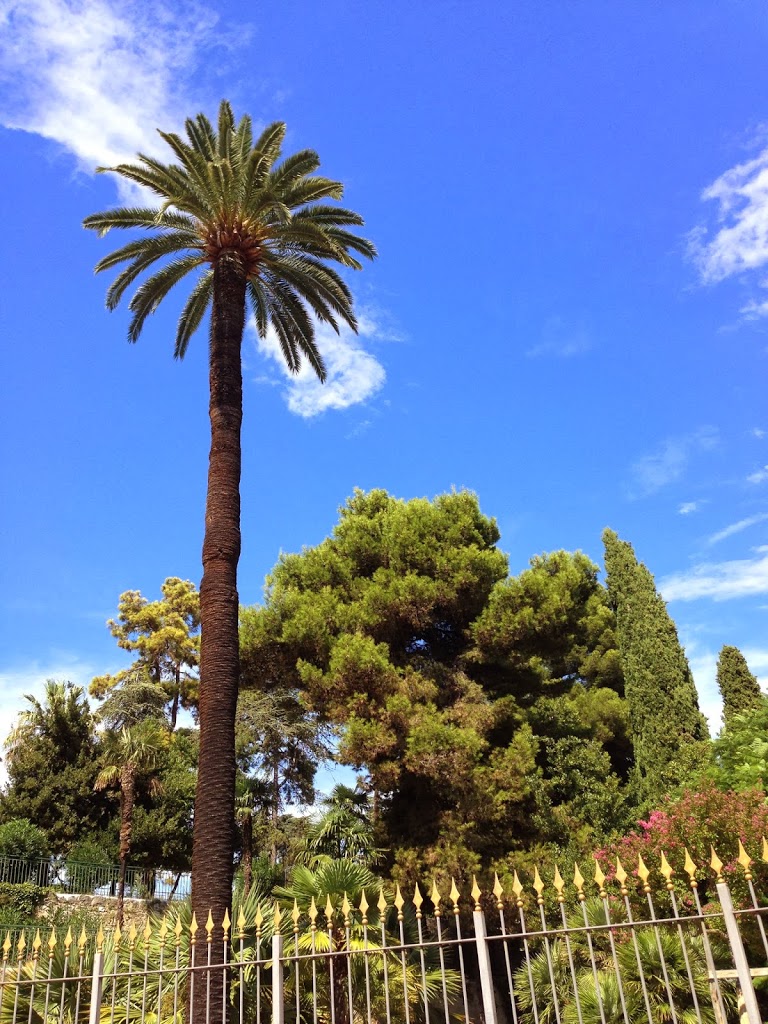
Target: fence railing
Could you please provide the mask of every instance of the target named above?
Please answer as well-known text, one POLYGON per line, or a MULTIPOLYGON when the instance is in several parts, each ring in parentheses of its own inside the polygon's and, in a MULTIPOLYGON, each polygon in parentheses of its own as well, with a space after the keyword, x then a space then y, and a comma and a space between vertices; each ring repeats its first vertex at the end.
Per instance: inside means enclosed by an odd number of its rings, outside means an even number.
POLYGON ((470 894, 418 888, 407 901, 399 891, 361 889, 346 893, 303 890, 294 900, 245 905, 216 926, 210 916, 203 926, 182 906, 138 930, 42 936, 3 942, 0 969, 0 1023, 5 1024, 119 1024, 329 1024, 476 1024, 730 1024, 738 1020, 758 1024, 766 1017, 754 980, 768 976, 768 949, 763 908, 756 893, 750 856, 740 847, 739 868, 727 878, 715 853, 708 871, 696 867, 687 855, 683 871, 687 887, 677 890, 673 870, 664 856, 653 874, 641 860, 631 876, 618 861, 609 881, 598 864, 589 883, 578 868, 567 885, 557 870, 545 882, 537 870, 528 886, 515 873, 507 892, 496 878, 492 892, 482 892, 475 881, 470 894))
MULTIPOLYGON (((120 870, 119 866, 47 859, 28 859, 16 857, 0 857, 0 882, 15 884, 31 883, 46 887, 52 887, 62 892, 74 894, 89 894, 99 896, 116 896, 120 870)), ((161 900, 177 900, 186 899, 190 892, 190 875, 163 869, 152 869, 128 866, 126 870, 125 896, 161 900)))

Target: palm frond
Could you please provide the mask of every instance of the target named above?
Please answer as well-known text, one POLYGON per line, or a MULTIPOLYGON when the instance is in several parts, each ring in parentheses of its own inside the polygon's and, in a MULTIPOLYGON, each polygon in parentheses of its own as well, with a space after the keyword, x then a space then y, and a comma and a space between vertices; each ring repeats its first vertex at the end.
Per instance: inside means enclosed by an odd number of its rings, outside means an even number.
POLYGON ((113 228, 135 228, 184 230, 195 231, 195 221, 185 214, 169 210, 159 210, 151 208, 131 208, 123 207, 90 215, 84 219, 83 224, 85 228, 97 231, 100 238, 113 228))
POLYGON ((209 270, 201 276, 189 297, 178 322, 174 353, 175 358, 182 359, 186 353, 189 341, 198 328, 212 299, 213 289, 213 271, 209 270))
POLYGON ((129 308, 134 314, 129 326, 128 337, 131 342, 137 341, 147 316, 155 312, 161 301, 176 283, 189 272, 200 265, 202 261, 198 253, 173 261, 146 280, 134 294, 129 304, 129 308))

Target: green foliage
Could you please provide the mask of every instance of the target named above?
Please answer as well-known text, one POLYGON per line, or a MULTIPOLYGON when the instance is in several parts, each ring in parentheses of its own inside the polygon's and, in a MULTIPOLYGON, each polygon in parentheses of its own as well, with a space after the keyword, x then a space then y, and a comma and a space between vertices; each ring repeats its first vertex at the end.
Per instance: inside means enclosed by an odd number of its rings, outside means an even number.
POLYGON ((266 607, 246 610, 240 621, 244 680, 260 687, 295 686, 313 711, 339 729, 338 758, 363 773, 376 810, 373 819, 376 846, 390 851, 388 867, 405 883, 424 872, 448 872, 462 879, 475 865, 542 842, 591 843, 625 823, 624 785, 633 761, 614 634, 614 617, 592 562, 578 552, 538 556, 521 576, 510 580, 495 521, 483 515, 474 494, 460 492, 403 502, 378 489, 349 498, 330 537, 317 547, 282 557, 269 579, 266 607), (589 782, 583 793, 569 782, 581 771, 589 782))
POLYGON ((49 849, 48 838, 44 830, 25 818, 10 820, 0 826, 0 856, 17 858, 28 861, 33 861, 41 859, 47 856, 49 849))
POLYGON ((111 817, 108 802, 93 790, 98 768, 98 743, 95 737, 93 717, 83 690, 70 683, 47 681, 43 700, 30 695, 24 697, 30 707, 21 712, 6 742, 7 788, 0 798, 0 820, 7 822, 14 818, 27 818, 47 833, 51 852, 58 854, 65 853, 71 844, 80 837, 103 828, 111 817))
POLYGON ((756 677, 750 672, 745 658, 739 649, 732 646, 724 645, 720 652, 717 665, 717 682, 723 701, 723 719, 727 725, 734 716, 751 711, 760 703, 762 694, 756 677))
POLYGON ((730 714, 721 733, 712 745, 712 764, 708 773, 720 789, 740 791, 751 788, 768 789, 768 698, 760 697, 757 703, 744 712, 730 714))
POLYGON ((609 597, 617 615, 617 630, 640 793, 645 797, 656 798, 669 788, 684 781, 691 766, 685 760, 685 747, 708 739, 707 723, 699 710, 696 688, 673 622, 647 568, 637 560, 630 544, 620 540, 614 532, 605 529, 603 536, 609 597))
POLYGON ((107 698, 100 708, 100 719, 115 729, 133 726, 144 717, 157 717, 168 704, 171 728, 175 728, 179 705, 188 709, 197 706, 200 616, 199 595, 193 583, 169 576, 162 585, 162 599, 151 602, 138 591, 130 590, 120 595, 117 620, 110 619, 107 623, 120 648, 135 653, 136 659, 132 666, 114 675, 107 674, 93 679, 89 691, 96 697, 107 698))
POLYGON ((0 882, 0 911, 2 911, 2 925, 6 927, 21 927, 31 922, 35 917, 36 911, 51 890, 46 887, 38 885, 33 882, 28 882, 16 884, 7 882, 0 882))

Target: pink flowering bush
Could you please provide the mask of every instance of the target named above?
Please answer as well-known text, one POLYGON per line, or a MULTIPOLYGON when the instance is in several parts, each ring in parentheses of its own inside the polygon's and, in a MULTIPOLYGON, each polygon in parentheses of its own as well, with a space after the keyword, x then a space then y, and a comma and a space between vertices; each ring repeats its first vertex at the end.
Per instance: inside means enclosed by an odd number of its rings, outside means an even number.
POLYGON ((715 876, 710 866, 712 846, 723 863, 723 876, 730 885, 736 904, 752 901, 744 870, 737 860, 739 839, 754 862, 750 867, 759 903, 768 903, 768 865, 761 861, 763 837, 768 835, 768 803, 763 790, 751 789, 740 792, 721 792, 713 783, 707 782, 695 790, 687 790, 677 797, 667 799, 644 820, 639 821, 635 830, 597 853, 596 857, 609 879, 615 878, 617 856, 632 879, 626 883, 632 889, 639 887, 637 872, 640 855, 651 872, 649 882, 655 899, 657 893, 663 901, 667 882, 659 871, 661 853, 665 854, 674 872, 675 893, 688 905, 692 902, 690 880, 683 867, 686 847, 697 867, 696 879, 703 904, 714 895, 715 876))

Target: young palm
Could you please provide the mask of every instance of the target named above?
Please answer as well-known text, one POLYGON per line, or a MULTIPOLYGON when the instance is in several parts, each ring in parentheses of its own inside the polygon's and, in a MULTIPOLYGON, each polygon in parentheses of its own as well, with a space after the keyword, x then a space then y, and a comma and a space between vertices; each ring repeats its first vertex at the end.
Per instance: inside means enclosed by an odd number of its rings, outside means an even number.
POLYGON ((122 926, 126 870, 131 848, 133 814, 138 782, 143 779, 153 795, 160 792, 161 784, 154 774, 158 768, 169 736, 157 720, 149 719, 130 728, 123 728, 118 732, 106 734, 105 759, 107 763, 96 779, 95 789, 117 788, 120 794, 120 812, 119 877, 117 893, 117 922, 122 926))
POLYGON ((112 310, 141 273, 162 260, 162 265, 136 289, 130 301, 129 341, 136 341, 146 321, 173 287, 189 274, 197 275, 176 329, 175 355, 181 358, 207 310, 211 309, 209 357, 211 438, 201 591, 200 755, 193 844, 193 906, 202 921, 210 909, 218 926, 231 899, 235 772, 234 725, 239 670, 237 567, 240 550, 240 482, 242 398, 241 345, 248 302, 261 337, 272 327, 290 371, 296 372, 305 358, 322 381, 326 371, 315 341, 313 317, 338 329, 340 320, 356 330, 350 290, 331 264, 360 269, 358 257, 374 258, 375 246, 348 229, 364 223, 358 214, 326 203, 342 198, 342 184, 315 174, 320 160, 309 149, 280 160, 285 124, 273 123, 254 141, 248 116, 236 123, 228 102, 222 102, 216 129, 202 113, 185 124, 186 137, 160 132, 176 158, 170 165, 144 155, 110 170, 156 194, 159 208, 123 208, 93 215, 83 223, 103 235, 113 228, 142 228, 152 234, 130 242, 98 263, 97 272, 127 263, 107 292, 107 305, 112 310))

